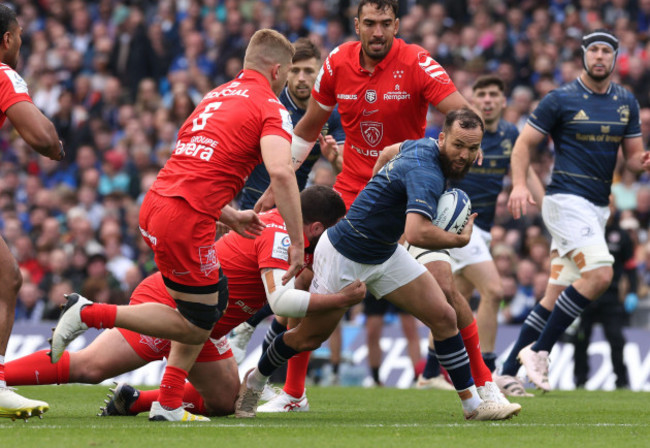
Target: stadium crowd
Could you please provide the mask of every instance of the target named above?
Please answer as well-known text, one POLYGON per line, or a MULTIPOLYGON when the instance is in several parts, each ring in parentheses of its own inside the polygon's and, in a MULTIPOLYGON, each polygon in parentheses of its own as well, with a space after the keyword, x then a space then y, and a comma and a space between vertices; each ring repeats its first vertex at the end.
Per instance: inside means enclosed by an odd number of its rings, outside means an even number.
MULTIPOLYGON (((0 129, 0 228, 22 271, 24 280, 16 311, 16 321, 57 319, 64 292, 76 291, 99 302, 123 304, 140 281, 155 270, 152 254, 138 232, 138 216, 140 201, 173 150, 178 129, 204 94, 215 86, 235 77, 242 67, 243 50, 256 29, 275 28, 292 40, 307 36, 326 54, 345 40, 356 39, 352 26, 357 7, 352 0, 176 0, 147 1, 17 0, 12 2, 24 31, 19 72, 26 80, 35 104, 53 121, 66 149, 66 161, 59 163, 32 153, 11 126, 0 129)), ((534 1, 424 0, 401 2, 400 37, 424 47, 447 70, 461 93, 470 99, 472 83, 483 73, 496 73, 506 82, 508 103, 504 118, 522 128, 537 102, 551 90, 577 77, 582 67, 579 38, 587 31, 605 27, 614 31, 621 42, 614 80, 628 87, 640 102, 643 138, 647 149, 650 135, 650 0, 566 0, 534 1)), ((506 191, 498 199, 492 247, 507 299, 501 313, 501 322, 520 323, 541 296, 548 280, 550 240, 537 211, 515 221, 508 211, 506 191)), ((612 190, 621 227, 630 233, 636 245, 636 261, 640 282, 638 297, 647 301, 650 278, 650 178, 619 170, 612 190)), ((541 179, 549 181, 553 148, 550 142, 539 147, 532 163, 541 179)), ((334 174, 324 159, 312 172, 312 182, 333 185, 334 174)), ((437 136, 443 115, 431 110, 427 135, 437 136)))

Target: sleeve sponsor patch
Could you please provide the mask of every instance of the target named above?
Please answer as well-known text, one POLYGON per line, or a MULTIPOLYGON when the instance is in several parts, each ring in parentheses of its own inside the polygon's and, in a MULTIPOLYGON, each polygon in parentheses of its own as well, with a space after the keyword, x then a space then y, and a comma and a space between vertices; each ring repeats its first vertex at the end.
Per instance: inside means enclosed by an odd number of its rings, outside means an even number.
POLYGON ((28 88, 26 83, 20 75, 16 72, 12 70, 6 70, 5 72, 8 78, 11 82, 16 93, 23 93, 28 94, 28 88))
POLYGON ((288 249, 291 243, 289 237, 287 233, 276 232, 274 236, 272 255, 273 258, 279 259, 288 262, 288 249))

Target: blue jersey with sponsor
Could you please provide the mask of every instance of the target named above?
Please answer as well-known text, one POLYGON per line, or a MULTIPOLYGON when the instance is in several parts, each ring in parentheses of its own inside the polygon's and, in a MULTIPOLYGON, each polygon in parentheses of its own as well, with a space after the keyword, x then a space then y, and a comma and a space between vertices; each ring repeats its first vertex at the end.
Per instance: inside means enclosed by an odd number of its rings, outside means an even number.
POLYGON ((451 186, 465 191, 471 199, 472 211, 478 213, 474 224, 484 230, 489 231, 493 224, 497 197, 503 188, 503 178, 509 172, 511 151, 518 136, 517 127, 504 120, 499 120, 497 131, 493 132, 486 131, 481 142, 481 146, 483 153, 483 166, 473 165, 463 180, 450 182, 451 186))
POLYGON ((404 230, 407 213, 419 213, 431 220, 435 218, 438 200, 445 188, 446 180, 439 165, 439 146, 436 140, 426 138, 417 140, 409 140, 403 143, 397 156, 387 163, 359 194, 351 206, 345 218, 328 230, 329 239, 337 250, 343 255, 353 261, 366 264, 380 264, 390 258, 397 248, 398 241, 404 230))
MULTIPOLYGON (((239 199, 239 205, 241 209, 252 209, 259 198, 270 184, 270 177, 263 163, 255 167, 245 184, 239 199)), ((298 184, 299 190, 304 189, 310 172, 313 166, 321 156, 320 146, 317 142, 301 166, 296 172, 296 176, 298 184)), ((336 107, 320 133, 324 135, 332 135, 338 144, 343 144, 345 140, 345 134, 341 125, 340 115, 336 107)), ((298 107, 291 98, 286 86, 282 92, 279 98, 281 102, 289 112, 294 127, 307 111, 298 107)))
POLYGON ((579 79, 551 92, 543 98, 528 120, 529 124, 539 131, 552 137, 555 148, 555 159, 551 182, 547 189, 547 194, 566 193, 580 196, 599 206, 607 206, 618 149, 624 139, 641 136, 638 103, 630 92, 616 83, 611 83, 606 93, 599 94, 592 91, 579 79))

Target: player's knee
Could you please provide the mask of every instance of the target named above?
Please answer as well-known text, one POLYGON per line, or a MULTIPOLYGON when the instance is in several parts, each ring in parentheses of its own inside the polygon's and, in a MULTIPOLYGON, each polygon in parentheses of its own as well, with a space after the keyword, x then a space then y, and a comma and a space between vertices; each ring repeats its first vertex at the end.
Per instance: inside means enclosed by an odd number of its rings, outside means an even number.
POLYGON ((438 340, 446 339, 454 335, 457 330, 457 318, 456 313, 452 306, 448 305, 443 306, 430 328, 435 339, 438 340))
POLYGON ((504 296, 504 293, 500 278, 499 281, 487 283, 484 293, 484 298, 491 302, 501 303, 504 296))
POLYGON ((97 364, 92 362, 85 362, 77 365, 76 369, 75 382, 78 382, 88 384, 98 384, 107 379, 103 366, 97 364))

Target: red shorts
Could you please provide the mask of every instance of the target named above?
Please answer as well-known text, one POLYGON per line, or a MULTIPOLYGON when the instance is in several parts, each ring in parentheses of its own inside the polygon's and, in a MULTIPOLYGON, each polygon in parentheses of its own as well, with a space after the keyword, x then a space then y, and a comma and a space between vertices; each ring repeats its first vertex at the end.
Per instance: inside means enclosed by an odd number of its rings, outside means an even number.
POLYGON ((198 287, 216 285, 219 280, 219 262, 215 245, 216 235, 216 223, 214 218, 193 209, 184 199, 176 197, 165 197, 151 191, 146 194, 140 211, 139 222, 141 234, 154 253, 156 265, 166 279, 183 286, 198 287))
MULTIPOLYGON (((171 344, 169 340, 143 335, 126 329, 118 329, 127 342, 142 359, 148 362, 159 360, 168 356, 171 344)), ((176 308, 175 302, 168 292, 164 284, 160 272, 146 278, 132 293, 130 305, 153 302, 176 308)), ((211 362, 229 358, 233 356, 226 337, 217 339, 209 338, 197 358, 197 362, 211 362)))

